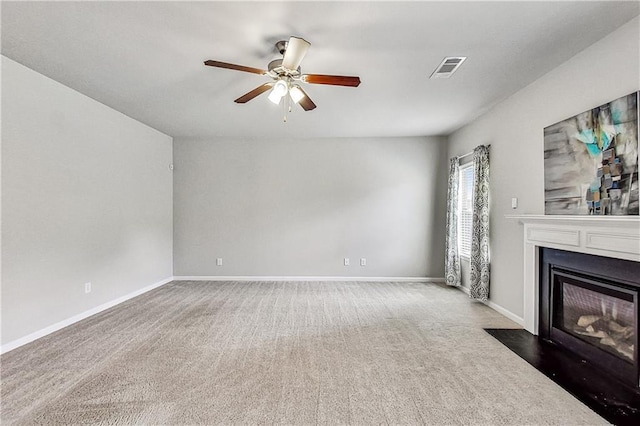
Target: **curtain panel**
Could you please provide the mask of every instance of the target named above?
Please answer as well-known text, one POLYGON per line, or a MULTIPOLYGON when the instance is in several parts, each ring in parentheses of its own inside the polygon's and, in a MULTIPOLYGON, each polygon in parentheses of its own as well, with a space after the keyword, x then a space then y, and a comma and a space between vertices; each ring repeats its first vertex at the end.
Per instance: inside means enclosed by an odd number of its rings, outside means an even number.
POLYGON ((490 175, 489 152, 489 146, 480 145, 473 150, 474 173, 473 211, 470 262, 470 297, 482 301, 487 301, 489 296, 490 271, 489 222, 489 179, 490 175))
POLYGON ((448 182, 447 210, 446 225, 446 243, 445 274, 446 284, 450 286, 461 286, 460 259, 458 249, 458 202, 459 168, 459 161, 458 157, 450 158, 450 166, 448 182))

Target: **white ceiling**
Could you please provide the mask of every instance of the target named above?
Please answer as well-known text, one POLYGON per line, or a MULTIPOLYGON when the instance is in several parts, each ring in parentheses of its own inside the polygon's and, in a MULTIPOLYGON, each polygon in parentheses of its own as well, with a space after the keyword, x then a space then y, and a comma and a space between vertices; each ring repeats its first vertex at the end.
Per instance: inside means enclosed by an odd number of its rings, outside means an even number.
POLYGON ((171 136, 195 138, 226 137, 298 137, 405 136, 447 134, 475 118, 497 102, 514 93, 640 13, 639 2, 254 2, 2 2, 2 54, 171 136), (203 66, 203 60, 211 59, 261 68, 277 56, 273 44, 292 35, 303 37, 312 44, 302 64, 303 73, 359 75, 363 83, 357 88, 311 85, 304 88, 319 108, 307 113, 296 107, 286 123, 282 123, 282 108, 269 103, 265 94, 242 106, 232 101, 269 79, 265 76, 203 66), (469 58, 452 78, 429 80, 429 76, 445 56, 465 56, 469 58))

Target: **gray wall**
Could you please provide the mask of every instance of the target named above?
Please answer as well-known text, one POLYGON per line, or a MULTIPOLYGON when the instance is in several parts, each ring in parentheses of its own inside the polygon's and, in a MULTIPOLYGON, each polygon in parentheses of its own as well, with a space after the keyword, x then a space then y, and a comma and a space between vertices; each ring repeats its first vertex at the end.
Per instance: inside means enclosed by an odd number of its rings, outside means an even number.
POLYGON ((446 141, 441 138, 354 138, 313 140, 174 140, 174 275, 179 276, 418 276, 443 277, 443 238, 446 190, 446 141), (367 258, 368 265, 362 268, 358 262, 361 257, 367 258), (343 266, 343 257, 351 258, 351 266, 343 266), (223 257, 223 266, 216 266, 216 257, 223 257))
POLYGON ((168 168, 172 160, 172 139, 89 98, 2 56, 2 344, 10 342, 169 277, 172 273, 172 175, 168 168), (84 282, 92 282, 93 291, 85 295, 84 282))
MULTIPOLYGON (((464 154, 480 144, 491 144, 491 252, 492 270, 490 297, 492 302, 521 317, 523 312, 523 230, 516 220, 504 218, 509 214, 544 214, 543 128, 601 104, 638 90, 640 86, 639 28, 640 20, 636 18, 509 98, 470 124, 449 136, 449 157, 464 154), (511 197, 519 198, 518 210, 511 210, 511 197)), ((463 277, 463 285, 468 285, 468 267, 463 277)))

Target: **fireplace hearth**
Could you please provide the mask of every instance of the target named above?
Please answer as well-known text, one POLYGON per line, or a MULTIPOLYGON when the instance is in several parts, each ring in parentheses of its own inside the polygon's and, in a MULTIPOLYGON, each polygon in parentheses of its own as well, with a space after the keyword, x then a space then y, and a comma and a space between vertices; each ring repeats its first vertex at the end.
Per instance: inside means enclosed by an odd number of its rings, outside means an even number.
POLYGON ((540 247, 540 278, 539 335, 582 359, 594 368, 615 377, 623 383, 636 389, 640 387, 640 369, 638 353, 638 342, 640 278, 640 263, 631 261, 540 247))

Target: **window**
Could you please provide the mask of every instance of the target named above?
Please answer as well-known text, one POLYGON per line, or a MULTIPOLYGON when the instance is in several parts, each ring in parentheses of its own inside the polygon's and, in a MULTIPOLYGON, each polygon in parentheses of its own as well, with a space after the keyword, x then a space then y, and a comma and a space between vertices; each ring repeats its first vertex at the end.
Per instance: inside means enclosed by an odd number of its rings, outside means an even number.
POLYGON ((473 198, 474 172, 473 161, 459 167, 459 199, 458 212, 459 216, 458 221, 458 244, 460 256, 469 258, 471 249, 472 224, 473 210, 473 198))

